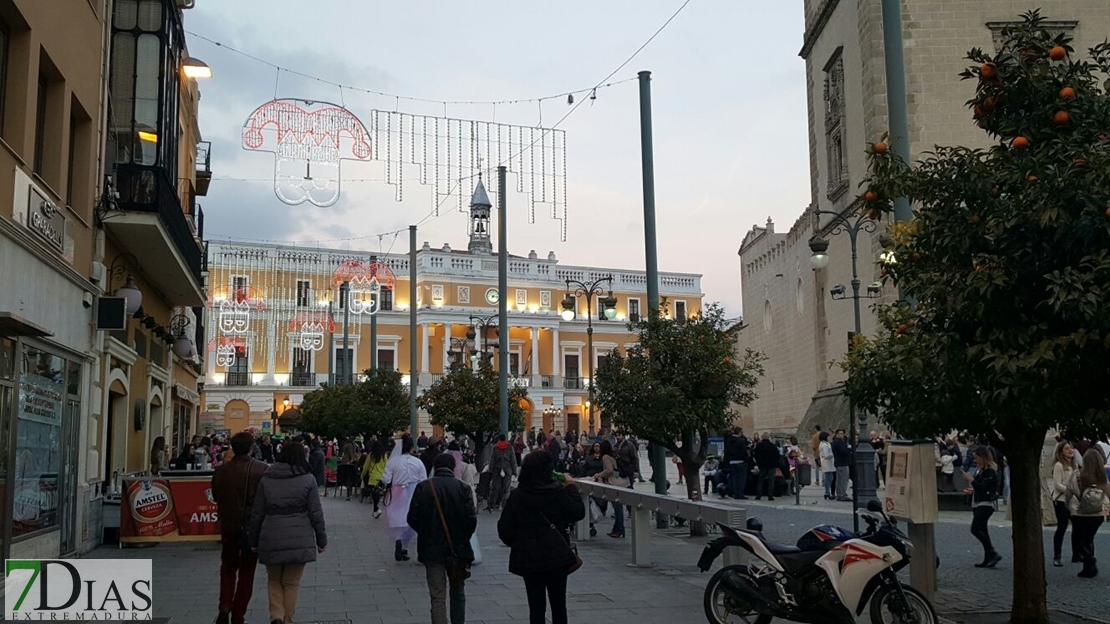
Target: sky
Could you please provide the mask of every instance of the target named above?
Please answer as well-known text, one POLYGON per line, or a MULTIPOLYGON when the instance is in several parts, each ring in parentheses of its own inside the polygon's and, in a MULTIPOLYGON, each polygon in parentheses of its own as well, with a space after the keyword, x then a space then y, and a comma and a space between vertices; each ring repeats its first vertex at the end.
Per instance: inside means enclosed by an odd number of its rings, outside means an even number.
MULTIPOLYGON (((200 130, 212 147, 213 182, 207 197, 197 199, 205 211, 207 238, 260 240, 365 251, 408 252, 408 233, 382 235, 421 221, 417 244, 467 246, 467 218, 450 203, 430 220, 431 189, 406 181, 403 202, 396 202, 380 163, 342 162, 342 198, 333 207, 287 206, 273 194, 273 156, 241 148, 242 125, 253 110, 276 96, 341 102, 368 125, 371 110, 397 110, 423 115, 444 115, 444 106, 358 93, 277 70, 229 50, 227 46, 288 69, 336 83, 436 101, 529 99, 593 87, 629 58, 682 5, 684 0, 566 0, 559 2, 409 0, 389 3, 371 0, 201 0, 185 14, 185 30, 225 45, 188 35, 189 54, 212 66, 214 77, 201 83, 200 130)), ((672 23, 608 82, 634 78, 639 70, 651 70, 659 270, 701 274, 706 300, 720 302, 731 317, 742 314, 737 250, 746 232, 772 217, 780 231, 790 226, 809 202, 809 171, 804 61, 798 56, 804 28, 801 2, 737 2, 733 0, 691 0, 672 23)), ((515 254, 555 252, 561 263, 639 270, 645 265, 638 87, 634 80, 597 90, 597 99, 583 103, 557 127, 567 132, 568 240, 561 242, 559 224, 538 209, 535 224, 527 223, 527 196, 509 193, 509 248, 515 254)), ((446 116, 531 126, 551 126, 571 109, 564 98, 511 105, 448 105, 446 116)))

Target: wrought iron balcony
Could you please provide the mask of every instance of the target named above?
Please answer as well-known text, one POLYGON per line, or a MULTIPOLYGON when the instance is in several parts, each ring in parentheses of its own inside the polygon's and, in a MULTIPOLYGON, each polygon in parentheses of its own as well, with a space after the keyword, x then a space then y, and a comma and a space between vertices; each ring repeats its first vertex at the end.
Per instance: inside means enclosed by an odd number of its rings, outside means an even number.
POLYGON ((196 194, 199 196, 206 196, 209 188, 212 177, 210 157, 211 147, 211 143, 207 141, 202 141, 197 144, 196 151, 196 194))
POLYGON ((316 377, 315 373, 309 372, 293 372, 291 375, 291 380, 290 382, 291 386, 302 387, 311 387, 316 385, 316 377))
POLYGON ((225 376, 225 385, 230 386, 247 386, 251 385, 250 372, 227 372, 225 376))
POLYGON ((583 378, 579 377, 564 377, 564 389, 584 389, 585 385, 583 382, 583 378))

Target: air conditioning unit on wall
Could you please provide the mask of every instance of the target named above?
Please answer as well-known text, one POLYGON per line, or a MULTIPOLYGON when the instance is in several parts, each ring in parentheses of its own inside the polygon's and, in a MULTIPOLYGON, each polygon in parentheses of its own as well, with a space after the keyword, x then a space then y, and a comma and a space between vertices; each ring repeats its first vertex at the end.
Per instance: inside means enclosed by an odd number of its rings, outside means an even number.
POLYGON ((176 0, 176 5, 177 3, 178 8, 185 9, 189 9, 194 8, 195 4, 195 0, 176 0))

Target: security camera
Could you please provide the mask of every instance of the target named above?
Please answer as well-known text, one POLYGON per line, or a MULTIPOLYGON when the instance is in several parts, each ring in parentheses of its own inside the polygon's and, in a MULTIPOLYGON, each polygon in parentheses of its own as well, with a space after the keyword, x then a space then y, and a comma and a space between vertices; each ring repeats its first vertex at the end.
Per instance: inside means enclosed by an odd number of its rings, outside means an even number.
POLYGON ((87 292, 83 294, 83 299, 82 303, 84 308, 89 309, 92 307, 94 299, 92 294, 87 292))

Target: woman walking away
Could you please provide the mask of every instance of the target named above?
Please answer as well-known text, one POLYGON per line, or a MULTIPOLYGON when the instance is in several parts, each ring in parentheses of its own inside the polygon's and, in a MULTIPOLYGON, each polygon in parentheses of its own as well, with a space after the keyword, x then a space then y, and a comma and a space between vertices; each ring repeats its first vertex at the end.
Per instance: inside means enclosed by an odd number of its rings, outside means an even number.
POLYGON ((831 500, 835 499, 835 471, 833 454, 828 432, 820 432, 819 439, 819 452, 820 466, 823 472, 825 493, 823 497, 827 500, 831 500))
POLYGON ((363 466, 361 477, 363 482, 370 490, 373 503, 373 518, 377 519, 382 515, 379 506, 382 494, 381 489, 382 479, 387 463, 386 451, 384 445, 376 439, 371 442, 369 453, 363 466))
POLYGON ((975 458, 979 470, 975 477, 964 472, 964 479, 971 483, 973 491, 973 519, 971 527, 971 534, 982 543, 984 551, 984 561, 974 566, 981 568, 993 568, 1001 561, 1001 557, 993 547, 988 530, 988 521, 995 510, 995 506, 999 491, 1000 474, 991 449, 985 445, 975 449, 975 458))
POLYGON ((511 493, 498 522, 498 534, 502 542, 510 547, 509 572, 523 577, 528 600, 530 624, 544 624, 547 601, 551 601, 551 624, 567 624, 568 618, 566 603, 567 578, 577 563, 577 557, 570 547, 569 526, 585 517, 585 509, 578 489, 569 475, 562 475, 562 484, 553 478, 554 458, 548 453, 538 452, 525 455, 518 481, 518 488, 511 493))
MULTIPOLYGON (((1077 469, 1076 452, 1070 443, 1065 440, 1058 444, 1055 451, 1052 472, 1052 489, 1051 496, 1057 522, 1057 526, 1053 539, 1053 566, 1058 567, 1064 566, 1061 560, 1063 540, 1068 528, 1071 516, 1067 503, 1068 492, 1077 469)), ((1071 542, 1072 558, 1073 563, 1080 562, 1080 551, 1077 544, 1077 535, 1073 529, 1071 542)))
POLYGON ((385 509, 387 524, 392 531, 395 542, 395 561, 409 561, 407 546, 415 536, 415 532, 408 526, 407 517, 413 493, 418 483, 425 480, 428 474, 423 462, 413 454, 416 448, 410 435, 406 435, 394 445, 391 457, 388 461, 382 477, 382 482, 391 486, 390 500, 385 509))
POLYGON ((289 442, 283 449, 281 454, 262 476, 255 498, 250 523, 249 538, 251 547, 258 552, 259 561, 266 566, 268 581, 269 617, 272 624, 287 624, 293 622, 297 604, 299 587, 306 563, 315 561, 318 553, 323 553, 327 545, 325 522, 315 479, 310 470, 303 445, 299 442, 289 442))
POLYGON ((161 470, 168 468, 168 455, 166 449, 166 442, 164 436, 158 436, 153 442, 150 459, 150 470, 151 476, 157 476, 161 470))
POLYGON ((1083 568, 1077 575, 1082 578, 1095 578, 1098 573, 1094 549, 1094 538, 1099 528, 1105 520, 1110 509, 1110 487, 1104 468, 1105 459, 1097 448, 1091 447, 1083 457, 1083 467, 1073 473, 1070 490, 1069 507, 1076 544, 1080 550, 1083 568))

